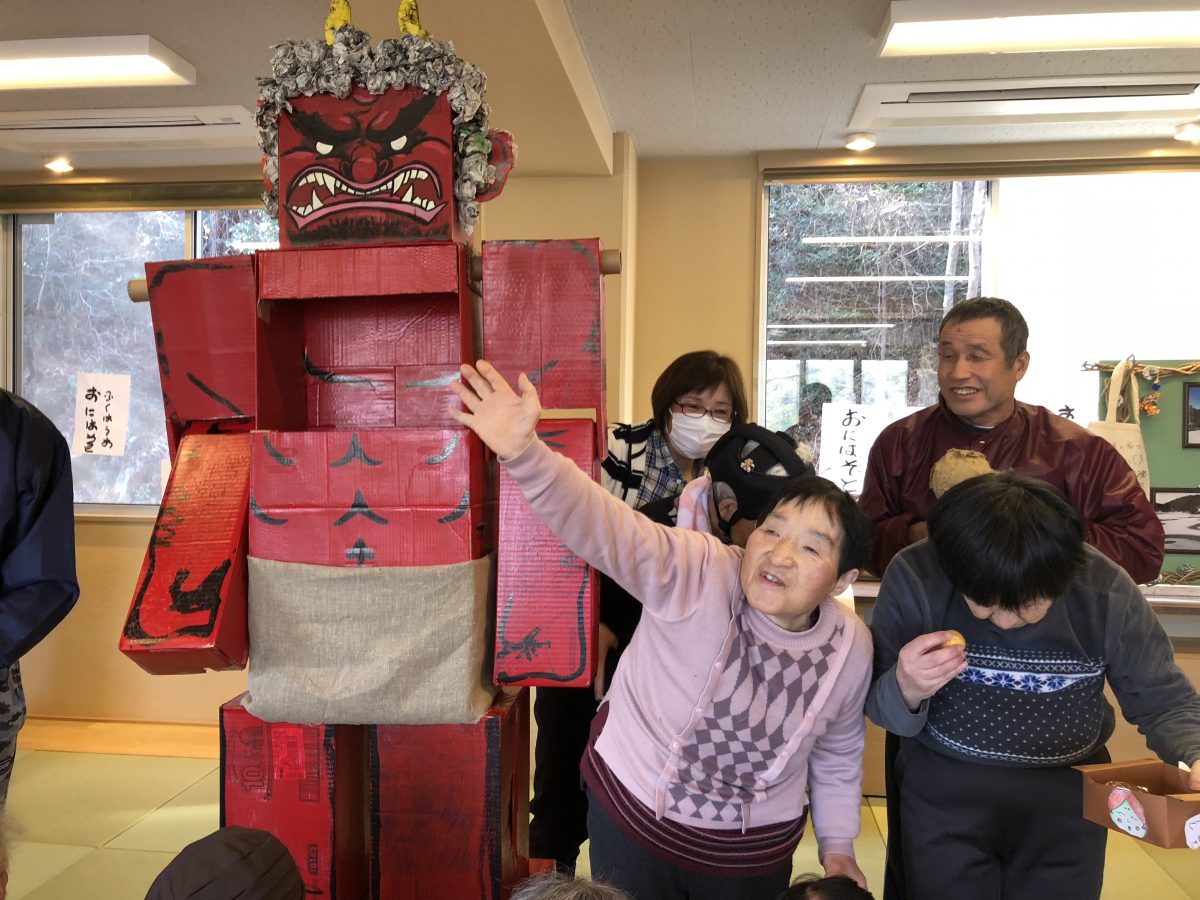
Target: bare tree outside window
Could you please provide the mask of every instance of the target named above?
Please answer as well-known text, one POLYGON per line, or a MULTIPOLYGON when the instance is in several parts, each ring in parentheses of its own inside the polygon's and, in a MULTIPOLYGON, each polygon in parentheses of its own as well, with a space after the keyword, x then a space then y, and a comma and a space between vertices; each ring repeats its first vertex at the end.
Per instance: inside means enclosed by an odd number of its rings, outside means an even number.
POLYGON ((768 185, 768 222, 765 423, 780 430, 812 421, 812 404, 824 401, 921 407, 936 401, 935 331, 944 313, 957 302, 980 293, 980 263, 988 190, 987 182, 937 182, 914 183, 870 182, 768 185))
POLYGON ((252 208, 204 210, 199 212, 197 233, 198 241, 197 255, 201 258, 247 254, 266 249, 278 248, 278 219, 269 216, 261 206, 252 208))
POLYGON ((131 375, 129 432, 124 456, 75 455, 72 460, 77 503, 125 504, 158 504, 162 494, 162 464, 168 457, 156 353, 148 304, 129 301, 127 281, 145 276, 144 263, 149 260, 178 259, 184 255, 184 213, 180 211, 58 213, 47 223, 44 217, 18 218, 19 238, 18 323, 17 338, 19 361, 16 390, 50 417, 70 442, 74 428, 76 379, 79 372, 131 375))

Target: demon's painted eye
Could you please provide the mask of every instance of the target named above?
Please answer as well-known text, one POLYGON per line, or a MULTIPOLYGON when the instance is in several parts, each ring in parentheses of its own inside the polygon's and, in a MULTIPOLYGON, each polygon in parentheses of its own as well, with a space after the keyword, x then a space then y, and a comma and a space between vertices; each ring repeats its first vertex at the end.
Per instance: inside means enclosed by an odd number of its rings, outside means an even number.
POLYGON ((332 152, 333 148, 332 144, 316 141, 315 148, 320 155, 327 155, 332 152))
POLYGON ((402 150, 406 146, 408 139, 406 135, 403 135, 390 143, 391 148, 396 151, 402 150))

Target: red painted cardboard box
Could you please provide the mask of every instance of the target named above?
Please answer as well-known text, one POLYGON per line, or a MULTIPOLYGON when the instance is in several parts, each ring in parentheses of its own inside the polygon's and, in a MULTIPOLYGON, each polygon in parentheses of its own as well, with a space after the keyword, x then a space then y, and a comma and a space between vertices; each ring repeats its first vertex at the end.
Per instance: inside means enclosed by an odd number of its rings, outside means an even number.
POLYGON ((299 430, 306 427, 400 427, 456 424, 448 414, 448 384, 457 376, 460 363, 478 357, 473 297, 466 279, 466 249, 454 243, 422 243, 409 245, 273 251, 258 254, 257 276, 261 318, 258 368, 260 428, 299 430))
POLYGON ((604 434, 605 360, 603 287, 598 239, 537 241, 495 241, 483 243, 482 331, 484 357, 512 381, 522 370, 535 382, 544 409, 594 409, 604 434))
POLYGON ((307 895, 358 900, 366 894, 365 791, 366 730, 363 726, 268 723, 253 716, 243 708, 245 693, 222 705, 220 713, 221 749, 221 827, 236 825, 270 831, 289 849, 300 871, 307 895))
POLYGON ((119 643, 120 650, 152 674, 168 674, 244 668, 247 659, 246 566, 251 434, 186 434, 182 437, 119 643))
POLYGON ((1075 767, 1083 774, 1083 818, 1113 830, 1125 833, 1160 847, 1200 849, 1200 793, 1188 790, 1188 772, 1152 758, 1075 767))
POLYGON ((370 897, 374 900, 397 898, 476 898, 494 900, 507 897, 513 885, 528 872, 529 721, 528 692, 499 702, 476 723, 468 725, 395 725, 370 727, 370 897))
MULTIPOLYGON (((598 583, 595 571, 567 550, 532 511, 514 481, 500 469, 500 522, 497 553, 497 598, 494 678, 497 685, 587 686, 595 675, 598 620, 598 583)), ((595 423, 588 419, 541 419, 536 432, 547 445, 575 462, 595 480, 597 476, 595 423)))
POLYGON ((255 415, 255 352, 256 288, 253 256, 232 256, 145 264, 167 425, 172 458, 180 435, 189 422, 240 419, 251 423, 255 415))
POLYGON ((453 427, 347 431, 255 432, 251 457, 251 492, 250 553, 257 558, 331 566, 428 566, 464 562, 482 557, 495 547, 494 463, 485 463, 482 444, 468 429, 453 427))

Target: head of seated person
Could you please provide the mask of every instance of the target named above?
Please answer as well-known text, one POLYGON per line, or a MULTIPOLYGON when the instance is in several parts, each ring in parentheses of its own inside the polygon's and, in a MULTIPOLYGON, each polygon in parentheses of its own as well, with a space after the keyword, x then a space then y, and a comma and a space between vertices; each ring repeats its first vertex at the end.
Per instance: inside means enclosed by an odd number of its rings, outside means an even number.
POLYGON ((629 900, 629 895, 615 887, 604 882, 585 880, 551 870, 528 877, 516 885, 512 894, 512 900, 629 900))
POLYGON ((849 877, 842 875, 823 877, 810 873, 799 877, 781 894, 778 900, 872 900, 873 896, 870 892, 860 887, 849 877))
POLYGON ((788 478, 814 474, 810 452, 783 432, 776 432, 752 423, 735 424, 712 448, 704 461, 711 481, 709 495, 709 520, 715 525, 715 529, 725 540, 743 547, 771 497, 788 478))
POLYGON ((259 829, 237 826, 222 828, 188 845, 168 864, 151 885, 145 900, 182 900, 194 897, 226 897, 241 900, 304 900, 306 890, 297 866, 286 847, 270 833, 259 829))
POLYGON ((1005 630, 1039 622, 1085 564, 1084 542, 1086 534, 1085 523, 1061 492, 1046 482, 1012 471, 979 475, 958 484, 943 495, 929 515, 929 535, 943 571, 963 595, 971 614, 1005 630))

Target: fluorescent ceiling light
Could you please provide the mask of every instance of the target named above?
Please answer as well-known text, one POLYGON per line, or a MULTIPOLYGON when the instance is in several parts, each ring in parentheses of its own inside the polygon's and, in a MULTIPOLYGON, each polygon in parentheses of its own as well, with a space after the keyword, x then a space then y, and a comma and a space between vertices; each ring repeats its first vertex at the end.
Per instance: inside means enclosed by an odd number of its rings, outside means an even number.
POLYGON ((96 87, 186 85, 195 84, 195 68, 149 35, 115 36, 41 39, 34 40, 0 41, 0 90, 96 87))
POLYGON ((1167 48, 1191 48, 1200 46, 1200 12, 1193 2, 1157 2, 1153 0, 1074 0, 973 0, 967 4, 958 0, 893 0, 884 27, 880 57, 983 53, 1036 52, 1076 50, 1167 48))
POLYGON ((60 156, 46 161, 44 167, 58 174, 64 174, 75 170, 68 158, 60 156))

